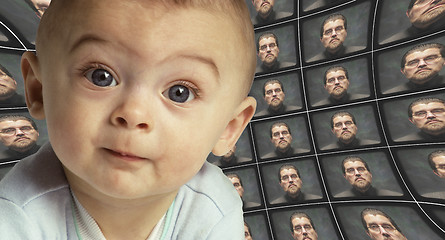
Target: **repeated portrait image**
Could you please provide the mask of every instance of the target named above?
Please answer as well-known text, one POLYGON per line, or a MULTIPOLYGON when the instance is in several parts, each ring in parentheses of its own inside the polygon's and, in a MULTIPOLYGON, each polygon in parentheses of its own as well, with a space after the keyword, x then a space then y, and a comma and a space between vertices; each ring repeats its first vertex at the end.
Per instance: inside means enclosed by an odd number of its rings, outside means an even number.
MULTIPOLYGON (((376 240, 380 239, 411 240, 423 239, 434 240, 445 239, 445 0, 244 0, 249 10, 255 34, 257 64, 250 95, 257 100, 257 107, 253 118, 230 151, 220 156, 209 154, 207 161, 221 168, 237 192, 243 204, 245 240, 338 240, 376 240)), ((26 108, 25 85, 20 67, 21 55, 26 51, 35 51, 35 38, 39 22, 51 0, 1 0, 0 14, 0 180, 21 159, 36 152, 48 139, 45 121, 32 118, 26 108)))

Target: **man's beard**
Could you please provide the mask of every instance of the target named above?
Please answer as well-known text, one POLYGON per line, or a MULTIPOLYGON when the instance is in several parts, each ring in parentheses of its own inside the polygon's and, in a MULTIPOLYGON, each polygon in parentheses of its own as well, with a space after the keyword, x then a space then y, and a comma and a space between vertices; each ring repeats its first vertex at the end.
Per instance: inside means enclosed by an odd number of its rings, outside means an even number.
POLYGON ((26 139, 18 142, 16 142, 9 146, 10 149, 17 152, 24 152, 30 149, 35 145, 35 141, 33 141, 29 139, 26 139))
POLYGON ((364 192, 368 190, 371 184, 369 181, 362 180, 358 182, 353 186, 353 187, 359 191, 362 192, 364 192))
POLYGON ((421 17, 418 22, 419 23, 422 25, 425 25, 425 28, 437 21, 441 18, 443 18, 445 14, 445 6, 442 6, 438 8, 433 10, 433 11, 427 13, 423 13, 421 17))
POLYGON ((427 124, 424 129, 425 132, 432 135, 438 135, 444 133, 445 133, 445 126, 444 122, 434 122, 436 123, 427 124))
POLYGON ((277 147, 276 148, 278 151, 283 153, 289 150, 291 146, 288 142, 282 142, 284 143, 279 143, 277 147))

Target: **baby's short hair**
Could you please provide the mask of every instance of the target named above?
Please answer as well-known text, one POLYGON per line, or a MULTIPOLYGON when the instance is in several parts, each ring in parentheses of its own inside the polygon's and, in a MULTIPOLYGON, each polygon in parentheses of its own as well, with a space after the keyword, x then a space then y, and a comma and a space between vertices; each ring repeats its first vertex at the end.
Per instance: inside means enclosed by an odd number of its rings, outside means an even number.
MULTIPOLYGON (((250 82, 243 84, 243 92, 247 96, 254 78, 256 63, 256 58, 255 37, 247 6, 244 0, 231 0, 227 1, 215 0, 164 0, 160 1, 153 1, 149 3, 155 7, 163 7, 166 9, 171 9, 175 7, 182 8, 195 8, 207 10, 213 13, 219 13, 225 15, 233 21, 233 26, 238 29, 239 36, 242 42, 233 43, 239 48, 243 48, 239 52, 245 54, 247 62, 243 63, 248 74, 250 82)), ((37 55, 41 54, 42 49, 45 44, 51 48, 53 44, 46 44, 49 39, 57 39, 58 33, 66 31, 66 23, 71 19, 69 16, 71 12, 74 12, 73 7, 79 0, 53 0, 41 19, 36 38, 36 51, 37 55)), ((88 2, 89 0, 83 0, 88 2)))

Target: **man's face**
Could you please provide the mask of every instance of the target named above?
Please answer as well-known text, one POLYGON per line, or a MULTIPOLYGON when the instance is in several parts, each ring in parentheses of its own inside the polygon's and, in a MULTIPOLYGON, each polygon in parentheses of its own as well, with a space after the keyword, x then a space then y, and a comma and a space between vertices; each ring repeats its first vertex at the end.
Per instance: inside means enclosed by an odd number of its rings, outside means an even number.
POLYGON ((337 19, 335 20, 326 22, 323 28, 323 35, 320 40, 327 51, 331 53, 336 53, 340 48, 343 44, 347 35, 347 31, 344 27, 344 21, 341 19, 337 19))
POLYGON ((445 180, 445 157, 444 155, 440 155, 433 158, 432 159, 435 164, 436 170, 435 169, 434 173, 441 178, 444 178, 445 180))
POLYGON ((331 97, 335 99, 339 99, 343 97, 347 92, 348 87, 349 85, 349 81, 346 76, 345 72, 341 70, 337 70, 339 71, 331 71, 326 74, 326 83, 324 87, 331 97))
POLYGON ((276 43, 276 41, 274 37, 269 37, 267 38, 262 38, 259 42, 259 48, 258 55, 262 63, 266 66, 271 66, 275 64, 277 60, 279 52, 279 49, 276 43))
POLYGON ((264 98, 269 107, 273 109, 279 109, 282 105, 284 101, 285 95, 280 84, 278 83, 274 83, 270 84, 267 84, 264 89, 265 93, 265 94, 264 98))
POLYGON ((357 127, 350 116, 346 115, 342 115, 344 116, 338 116, 333 119, 333 127, 332 131, 339 141, 348 144, 354 140, 357 132, 357 127))
POLYGON ((245 224, 244 226, 244 230, 245 240, 252 240, 252 237, 248 228, 245 224))
POLYGON ((240 180, 236 177, 230 177, 232 178, 228 178, 230 179, 232 183, 239 195, 241 197, 243 196, 244 190, 243 186, 241 184, 240 180))
POLYGON ((0 69, 0 100, 5 100, 12 96, 16 91, 17 87, 17 85, 16 81, 5 73, 0 69))
POLYGON ((318 240, 318 236, 316 231, 314 229, 310 222, 310 220, 305 217, 300 217, 302 218, 293 218, 292 221, 293 230, 292 235, 295 240, 318 240))
POLYGON ((273 11, 273 7, 275 2, 275 0, 252 0, 253 6, 254 4, 255 9, 258 13, 260 17, 264 18, 268 17, 271 12, 273 11))
POLYGON ((445 0, 417 0, 413 6, 412 9, 407 11, 407 15, 411 23, 416 27, 422 29, 426 28, 432 24, 445 16, 445 0))
POLYGON ((404 68, 400 69, 407 79, 415 84, 421 85, 426 83, 433 78, 438 75, 442 68, 445 64, 445 59, 441 55, 439 48, 430 48, 423 51, 417 51, 407 55, 406 58, 406 62, 404 68))
POLYGON ((19 152, 24 152, 30 149, 35 145, 38 138, 39 134, 34 128, 29 121, 25 120, 6 120, 0 122, 0 141, 7 147, 12 150, 19 152))
POLYGON ((371 239, 376 240, 406 240, 405 236, 398 231, 393 225, 390 221, 389 219, 384 216, 380 215, 376 215, 368 214, 364 216, 364 219, 367 225, 367 233, 370 237, 371 239))
POLYGON ((32 1, 35 8, 36 8, 38 12, 38 16, 41 17, 42 17, 47 8, 49 7, 51 0, 31 0, 31 3, 32 1))
MULTIPOLYGON (((243 93, 242 85, 249 73, 244 68, 247 55, 242 55, 226 41, 214 41, 232 35, 234 42, 243 42, 231 20, 221 15, 215 16, 201 9, 180 7, 167 10, 161 6, 154 8, 152 2, 141 1, 81 1, 71 1, 70 32, 66 34, 62 32, 52 40, 50 49, 41 44, 38 58, 42 79, 44 110, 39 108, 31 110, 32 115, 46 118, 50 140, 57 155, 65 167, 70 184, 75 187, 79 184, 88 188, 91 193, 106 198, 132 200, 168 198, 175 196, 178 189, 198 172, 210 152, 214 149, 238 110, 246 108, 240 105, 243 93)), ((26 90, 42 94, 37 88, 26 90)))
POLYGON ((296 170, 292 168, 288 169, 284 169, 280 171, 280 173, 281 179, 280 184, 282 188, 286 193, 288 195, 291 197, 297 197, 300 193, 301 188, 302 184, 302 181, 298 174, 296 170))
POLYGON ((344 163, 345 170, 345 174, 344 176, 349 183, 357 190, 361 192, 366 192, 364 191, 368 190, 371 185, 372 181, 372 175, 361 161, 348 161, 344 163))
POLYGON ((412 106, 412 116, 410 120, 414 125, 422 131, 428 134, 435 136, 445 133, 445 105, 439 102, 431 102, 427 104, 419 104, 412 106))
POLYGON ((283 125, 279 125, 272 128, 271 133, 272 131, 272 136, 271 141, 274 145, 276 149, 277 150, 283 152, 287 151, 287 150, 291 147, 292 137, 287 127, 283 125))

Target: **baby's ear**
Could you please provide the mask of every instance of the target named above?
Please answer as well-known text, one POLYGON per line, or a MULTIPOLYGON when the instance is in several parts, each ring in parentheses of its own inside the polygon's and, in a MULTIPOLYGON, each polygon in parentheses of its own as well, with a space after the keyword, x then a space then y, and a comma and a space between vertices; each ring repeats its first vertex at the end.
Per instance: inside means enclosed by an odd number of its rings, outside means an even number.
POLYGON ((238 139, 249 122, 253 116, 255 112, 256 108, 256 100, 252 97, 246 97, 241 103, 236 110, 234 118, 229 122, 217 143, 213 149, 212 148, 212 153, 217 156, 221 156, 229 152, 231 148, 235 145, 238 139))
POLYGON ((27 51, 22 55, 21 62, 21 68, 24 81, 25 88, 26 102, 27 106, 32 117, 39 119, 44 119, 44 113, 42 93, 42 85, 40 77, 40 71, 38 59, 35 53, 27 51))

